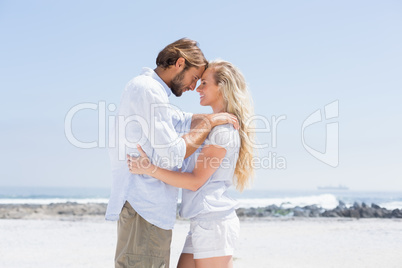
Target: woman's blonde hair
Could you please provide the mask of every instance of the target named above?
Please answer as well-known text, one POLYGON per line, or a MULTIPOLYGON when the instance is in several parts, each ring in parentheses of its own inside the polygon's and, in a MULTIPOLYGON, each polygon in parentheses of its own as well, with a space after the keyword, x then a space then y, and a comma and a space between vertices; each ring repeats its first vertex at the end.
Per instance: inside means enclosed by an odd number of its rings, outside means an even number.
POLYGON ((247 86, 243 75, 234 65, 226 61, 220 60, 216 60, 209 63, 208 68, 212 69, 214 73, 214 78, 224 99, 226 112, 236 115, 239 121, 240 127, 239 131, 241 143, 240 147, 239 156, 236 164, 235 175, 237 179, 235 182, 236 188, 241 191, 248 186, 249 182, 254 176, 254 171, 252 163, 253 160, 254 128, 251 121, 254 114, 252 99, 247 86))

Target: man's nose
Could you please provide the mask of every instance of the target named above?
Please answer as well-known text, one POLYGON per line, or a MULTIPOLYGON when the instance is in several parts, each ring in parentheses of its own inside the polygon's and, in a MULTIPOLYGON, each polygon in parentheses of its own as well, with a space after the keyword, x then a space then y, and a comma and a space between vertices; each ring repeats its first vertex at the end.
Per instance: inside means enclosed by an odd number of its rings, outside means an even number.
POLYGON ((190 90, 193 91, 194 90, 196 86, 196 82, 193 82, 190 86, 190 90))

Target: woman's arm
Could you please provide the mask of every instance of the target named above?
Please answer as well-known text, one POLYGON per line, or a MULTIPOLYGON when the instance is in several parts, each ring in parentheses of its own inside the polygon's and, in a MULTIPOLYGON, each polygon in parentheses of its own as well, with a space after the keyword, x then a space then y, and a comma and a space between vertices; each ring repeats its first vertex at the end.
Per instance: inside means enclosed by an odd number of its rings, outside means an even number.
POLYGON ((145 174, 153 177, 173 186, 194 191, 198 190, 219 167, 226 154, 226 150, 222 147, 214 145, 208 145, 204 146, 196 161, 193 171, 190 173, 185 172, 181 173, 160 168, 150 163, 149 159, 140 146, 138 145, 137 147, 141 155, 140 157, 130 157, 128 154, 128 163, 131 173, 136 174, 145 174))

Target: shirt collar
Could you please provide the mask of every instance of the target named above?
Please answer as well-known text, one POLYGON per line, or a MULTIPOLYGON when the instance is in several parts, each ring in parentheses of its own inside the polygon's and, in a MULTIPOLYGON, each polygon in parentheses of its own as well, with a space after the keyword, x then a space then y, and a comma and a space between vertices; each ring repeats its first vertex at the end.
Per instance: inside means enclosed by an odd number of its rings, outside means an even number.
POLYGON ((158 81, 164 88, 169 98, 172 92, 171 90, 163 80, 157 75, 155 71, 150 68, 146 67, 145 66, 142 70, 141 76, 142 75, 144 75, 149 76, 158 81))

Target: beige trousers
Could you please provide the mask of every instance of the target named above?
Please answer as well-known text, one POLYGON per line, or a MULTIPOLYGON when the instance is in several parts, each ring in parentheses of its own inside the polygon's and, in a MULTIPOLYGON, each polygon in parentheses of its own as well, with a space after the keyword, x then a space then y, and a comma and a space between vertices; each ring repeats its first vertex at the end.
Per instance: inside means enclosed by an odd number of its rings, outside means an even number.
POLYGON ((132 207, 127 201, 123 207, 123 208, 118 221, 117 231, 118 237, 115 258, 115 268, 169 268, 170 254, 170 249, 172 234, 172 230, 165 230, 151 224, 141 217, 132 207))

